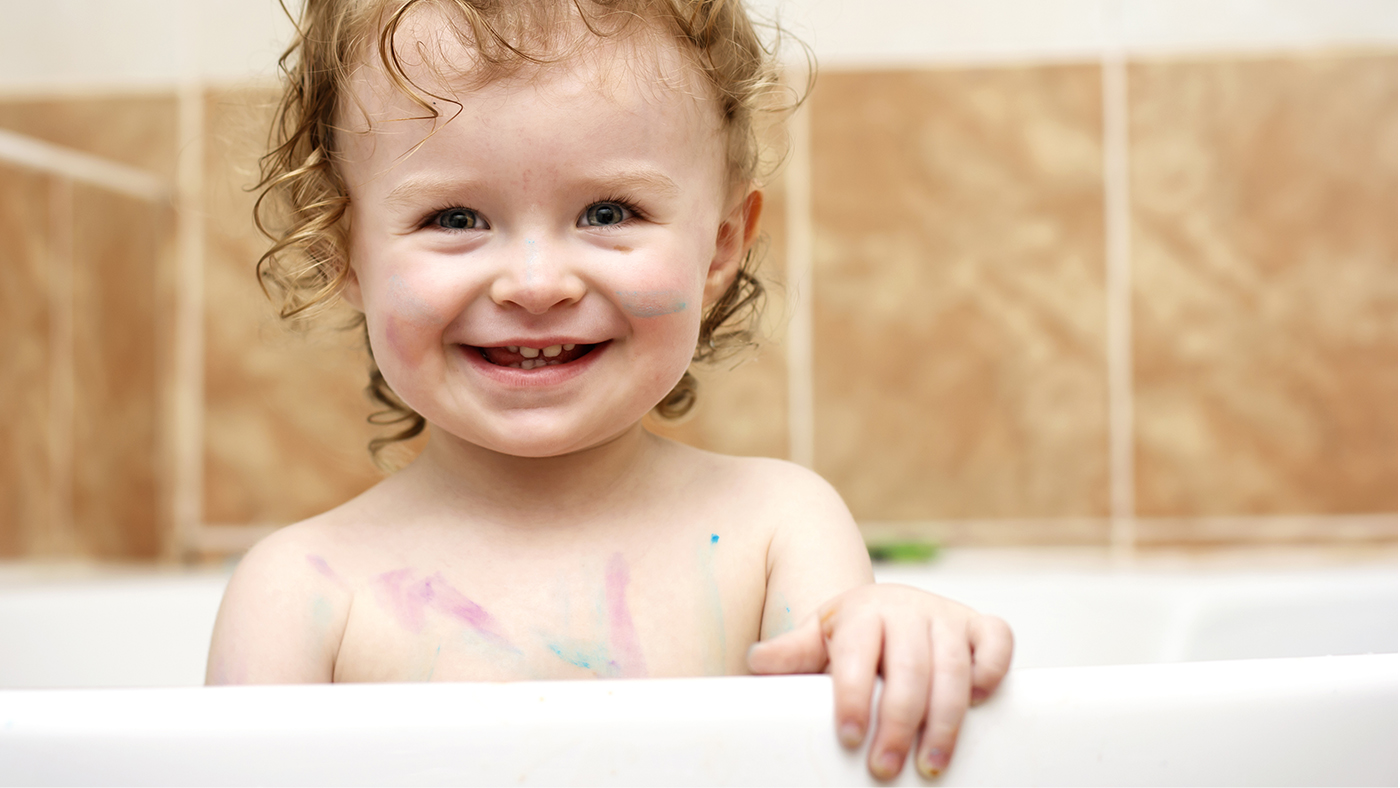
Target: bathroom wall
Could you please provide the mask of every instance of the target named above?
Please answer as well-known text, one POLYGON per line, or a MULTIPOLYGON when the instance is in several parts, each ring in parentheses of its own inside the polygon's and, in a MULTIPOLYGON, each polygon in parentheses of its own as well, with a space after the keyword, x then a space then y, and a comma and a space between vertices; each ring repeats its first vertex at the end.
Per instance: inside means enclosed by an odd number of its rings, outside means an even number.
MULTIPOLYGON (((785 457, 814 467, 838 487, 872 540, 918 535, 954 544, 1198 545, 1254 543, 1393 543, 1396 535, 1396 92, 1396 11, 1393 2, 896 1, 770 0, 756 4, 811 45, 821 66, 814 93, 792 124, 792 156, 767 191, 765 275, 771 280, 764 341, 756 351, 705 370, 695 417, 656 430, 717 451, 785 457)), ((243 550, 260 533, 332 506, 373 483, 360 341, 337 312, 312 332, 291 332, 274 317, 252 273, 263 243, 250 221, 250 193, 273 99, 270 68, 288 28, 275 3, 65 0, 47 5, 0 2, 0 105, 0 414, 0 556, 172 557, 243 550)))

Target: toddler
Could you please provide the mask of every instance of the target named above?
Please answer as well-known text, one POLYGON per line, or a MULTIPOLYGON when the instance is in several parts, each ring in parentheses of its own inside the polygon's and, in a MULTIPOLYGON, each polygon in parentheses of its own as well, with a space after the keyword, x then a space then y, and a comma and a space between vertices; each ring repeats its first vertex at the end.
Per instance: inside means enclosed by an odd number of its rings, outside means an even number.
POLYGON ((815 474, 783 461, 715 455, 656 437, 641 424, 647 412, 683 413, 695 396, 688 365, 745 336, 743 321, 757 291, 750 260, 762 209, 759 119, 781 92, 774 61, 737 0, 309 0, 284 65, 289 81, 265 170, 259 217, 283 216, 259 268, 289 317, 339 297, 361 312, 373 360, 371 391, 405 426, 391 439, 429 433, 420 457, 355 500, 267 537, 247 554, 232 577, 219 612, 208 664, 208 683, 475 681, 831 672, 839 739, 852 748, 865 740, 875 676, 885 679, 868 764, 877 778, 896 776, 910 752, 925 775, 945 769, 967 707, 992 693, 1008 670, 1013 640, 1004 622, 912 588, 874 584, 862 537, 838 495, 815 474))

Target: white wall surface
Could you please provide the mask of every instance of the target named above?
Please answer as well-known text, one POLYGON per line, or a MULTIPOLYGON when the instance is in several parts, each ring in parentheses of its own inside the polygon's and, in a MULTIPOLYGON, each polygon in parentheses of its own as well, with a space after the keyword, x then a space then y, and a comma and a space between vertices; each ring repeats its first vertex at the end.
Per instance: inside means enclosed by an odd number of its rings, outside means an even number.
MULTIPOLYGON (((760 15, 775 16, 813 48, 824 67, 854 67, 946 62, 1031 61, 1097 58, 1105 48, 1119 44, 1134 55, 1352 47, 1393 47, 1397 39, 1397 7, 1392 0, 749 0, 760 15)), ((276 59, 291 28, 276 0, 0 0, 0 90, 26 92, 114 87, 163 87, 186 81, 225 82, 272 77, 276 59)))

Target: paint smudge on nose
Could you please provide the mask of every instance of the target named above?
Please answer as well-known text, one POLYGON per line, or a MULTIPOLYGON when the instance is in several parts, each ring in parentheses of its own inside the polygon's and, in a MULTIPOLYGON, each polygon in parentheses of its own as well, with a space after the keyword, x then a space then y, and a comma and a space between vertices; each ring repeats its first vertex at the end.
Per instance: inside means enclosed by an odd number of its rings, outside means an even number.
POLYGON ((628 566, 620 553, 614 553, 607 564, 605 579, 605 601, 609 622, 611 652, 618 667, 618 675, 625 678, 646 676, 646 667, 639 640, 627 604, 626 593, 630 578, 628 566))
POLYGON ((643 290, 641 291, 614 291, 618 297, 623 308, 634 317, 647 318, 658 317, 676 313, 686 309, 687 303, 684 299, 684 294, 673 290, 643 290))
POLYGON ((382 573, 375 578, 375 588, 381 600, 395 615, 405 628, 415 633, 422 631, 428 610, 450 617, 468 625, 479 635, 492 644, 513 651, 519 652, 500 632, 500 626, 488 612, 449 584, 439 572, 415 581, 409 568, 382 573))

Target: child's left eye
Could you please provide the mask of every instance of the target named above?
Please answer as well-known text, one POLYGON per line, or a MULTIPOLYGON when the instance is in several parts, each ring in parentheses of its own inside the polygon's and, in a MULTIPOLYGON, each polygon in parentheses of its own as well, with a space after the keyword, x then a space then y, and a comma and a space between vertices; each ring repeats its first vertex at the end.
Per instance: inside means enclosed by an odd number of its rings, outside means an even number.
POLYGON ((619 224, 632 217, 635 213, 619 202, 609 201, 592 204, 584 212, 579 221, 579 226, 609 226, 619 224))

